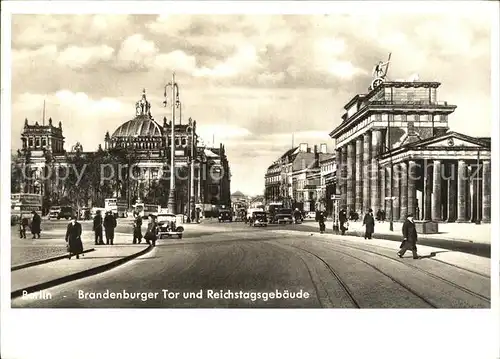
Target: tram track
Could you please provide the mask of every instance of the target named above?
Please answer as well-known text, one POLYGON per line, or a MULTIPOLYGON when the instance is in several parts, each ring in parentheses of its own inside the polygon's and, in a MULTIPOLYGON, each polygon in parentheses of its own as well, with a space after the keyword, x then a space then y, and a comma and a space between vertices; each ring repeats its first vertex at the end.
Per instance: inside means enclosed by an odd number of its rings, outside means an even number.
MULTIPOLYGON (((343 251, 334 250, 332 251, 340 253, 363 263, 377 272, 388 278, 392 281, 406 290, 410 293, 424 302, 432 308, 438 308, 437 306, 426 298, 419 294, 411 288, 392 276, 392 275, 388 274, 372 264, 364 260, 343 251)), ((320 259, 324 263, 334 272, 331 268, 326 262, 326 261, 316 254, 304 248, 288 244, 287 245, 294 248, 299 249, 312 255, 320 259)), ((359 305, 358 308, 362 308, 359 305)), ((348 294, 351 296, 353 294, 348 294)))
MULTIPOLYGON (((491 303, 491 299, 479 293, 473 291, 463 286, 453 282, 440 276, 430 272, 417 266, 410 264, 406 262, 378 252, 354 246, 343 244, 333 244, 338 245, 352 249, 368 253, 377 255, 398 263, 402 264, 408 267, 416 270, 430 277, 443 282, 450 286, 451 286, 479 299, 480 299, 490 304, 491 303)), ((462 269, 461 267, 452 265, 454 267, 462 269)), ((479 275, 478 273, 472 272, 477 275, 479 275)))
POLYGON ((272 242, 265 242, 269 245, 290 251, 298 257, 304 265, 307 271, 313 286, 315 290, 317 299, 322 308, 334 307, 335 300, 339 298, 332 298, 332 296, 325 288, 325 293, 319 288, 318 283, 322 281, 320 276, 311 270, 311 266, 301 253, 297 253, 296 248, 310 255, 320 261, 323 265, 334 278, 339 285, 344 294, 349 300, 352 307, 357 309, 361 308, 359 303, 346 283, 342 280, 338 274, 325 260, 316 254, 299 247, 292 246, 287 244, 272 242), (296 250, 291 250, 290 248, 294 248, 296 250), (325 295, 329 298, 323 298, 325 295))

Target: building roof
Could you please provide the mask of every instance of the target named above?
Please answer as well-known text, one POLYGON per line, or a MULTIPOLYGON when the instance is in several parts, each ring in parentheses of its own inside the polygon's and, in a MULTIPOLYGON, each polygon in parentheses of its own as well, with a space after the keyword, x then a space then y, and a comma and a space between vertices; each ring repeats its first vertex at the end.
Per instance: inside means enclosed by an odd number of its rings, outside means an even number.
POLYGON ((323 156, 325 157, 320 159, 320 163, 322 163, 330 161, 334 161, 336 157, 334 154, 326 154, 326 156, 323 156))
POLYGON ((214 153, 213 149, 206 149, 205 147, 204 152, 205 156, 208 158, 219 158, 219 155, 215 153, 214 153))
POLYGON ((111 138, 124 137, 137 137, 141 136, 158 137, 162 137, 162 130, 161 126, 152 119, 147 116, 141 115, 131 120, 126 122, 118 127, 113 134, 111 138))
POLYGON ((245 196, 241 191, 237 191, 233 193, 232 192, 231 196, 245 196))
POLYGON ((440 150, 444 148, 449 151, 456 150, 462 150, 465 148, 474 148, 486 150, 490 150, 491 146, 491 138, 479 137, 473 137, 453 131, 449 131, 441 135, 424 139, 409 143, 404 144, 397 148, 382 154, 379 158, 387 158, 393 155, 403 153, 409 150, 423 149, 428 150, 434 150, 432 149, 440 150))

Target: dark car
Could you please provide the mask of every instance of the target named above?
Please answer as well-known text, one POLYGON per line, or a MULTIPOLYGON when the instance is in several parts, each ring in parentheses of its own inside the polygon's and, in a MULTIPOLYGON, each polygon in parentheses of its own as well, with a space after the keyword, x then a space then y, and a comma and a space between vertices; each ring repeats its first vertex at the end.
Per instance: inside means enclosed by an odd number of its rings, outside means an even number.
POLYGON ((274 219, 274 222, 279 224, 284 223, 292 224, 293 222, 293 210, 291 209, 278 209, 276 212, 274 219))
POLYGON ((63 218, 67 220, 68 220, 75 214, 72 208, 73 207, 65 206, 61 206, 60 209, 59 214, 58 212, 57 219, 59 219, 63 218))
POLYGON ((232 213, 228 210, 221 210, 220 209, 218 218, 219 222, 227 221, 232 222, 232 213))

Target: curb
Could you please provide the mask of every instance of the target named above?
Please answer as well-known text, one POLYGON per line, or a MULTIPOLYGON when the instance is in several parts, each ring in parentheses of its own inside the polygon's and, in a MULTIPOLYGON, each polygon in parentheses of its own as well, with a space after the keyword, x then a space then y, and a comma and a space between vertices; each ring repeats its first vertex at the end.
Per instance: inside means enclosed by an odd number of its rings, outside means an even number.
MULTIPOLYGON (((491 258, 491 245, 489 244, 453 239, 444 239, 433 237, 427 237, 423 238, 419 238, 417 244, 444 249, 451 249, 458 252, 475 255, 486 258, 491 258)), ((375 233, 371 235, 373 239, 385 240, 389 241, 402 242, 402 236, 394 234, 377 234, 375 233)), ((345 235, 356 237, 364 238, 364 232, 354 231, 347 231, 345 235)), ((328 234, 340 235, 340 233, 338 234, 329 232, 328 234)))
MULTIPOLYGON (((54 261, 55 261, 68 258, 68 254, 64 254, 66 255, 62 255, 48 258, 36 261, 24 263, 25 264, 21 264, 11 267, 11 272, 29 267, 30 267, 47 263, 54 261)), ((81 253, 87 253, 91 252, 95 250, 96 249, 92 248, 90 249, 85 250, 81 253)))
POLYGON ((30 293, 43 290, 62 284, 87 277, 95 275, 107 271, 123 264, 147 253, 151 251, 154 247, 149 245, 148 247, 138 252, 131 255, 112 262, 108 263, 102 265, 69 275, 46 282, 38 284, 11 292, 11 299, 13 299, 22 296, 24 291, 30 293))

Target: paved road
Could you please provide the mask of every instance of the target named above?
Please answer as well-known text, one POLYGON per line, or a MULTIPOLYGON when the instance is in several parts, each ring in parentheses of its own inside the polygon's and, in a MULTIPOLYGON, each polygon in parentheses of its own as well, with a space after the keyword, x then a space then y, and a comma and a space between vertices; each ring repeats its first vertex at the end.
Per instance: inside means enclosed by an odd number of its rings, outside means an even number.
POLYGON ((429 258, 414 261, 411 256, 400 259, 390 249, 345 241, 339 238, 313 236, 300 232, 284 232, 274 227, 262 228, 250 228, 240 223, 214 224, 197 226, 191 238, 163 240, 152 252, 106 273, 62 285, 48 290, 53 299, 34 299, 18 298, 12 301, 12 307, 97 307, 101 308, 120 307, 172 307, 227 308, 264 307, 271 308, 461 308, 490 308, 490 278, 429 258), (124 291, 131 296, 138 292, 150 296, 146 299, 92 299, 93 294, 107 291, 123 295, 124 291), (213 234, 204 233, 208 227, 213 234), (252 298, 252 293, 261 297, 252 298))

